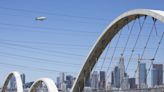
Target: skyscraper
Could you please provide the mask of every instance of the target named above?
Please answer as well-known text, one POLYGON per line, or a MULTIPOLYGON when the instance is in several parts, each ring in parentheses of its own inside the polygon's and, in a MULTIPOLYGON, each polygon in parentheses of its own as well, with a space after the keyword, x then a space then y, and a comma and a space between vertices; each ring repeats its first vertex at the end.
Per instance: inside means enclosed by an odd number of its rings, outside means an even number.
POLYGON ((138 66, 138 71, 136 72, 138 72, 137 76, 138 76, 137 80, 138 88, 143 88, 147 87, 147 76, 146 63, 140 63, 139 61, 138 66))
POLYGON ((98 89, 98 80, 99 76, 97 71, 93 71, 93 72, 91 76, 91 88, 94 89, 98 89))
POLYGON ((112 86, 118 88, 120 88, 120 68, 119 70, 118 66, 116 66, 113 71, 112 74, 112 79, 111 77, 112 82, 112 86))
POLYGON ((115 67, 111 75, 111 82, 112 86, 118 88, 127 89, 129 87, 128 84, 128 78, 129 76, 125 73, 124 58, 122 55, 119 60, 118 66, 115 67))
POLYGON ((100 71, 100 78, 99 85, 100 89, 105 89, 105 88, 106 84, 105 86, 106 82, 105 75, 105 71, 100 71))
POLYGON ((25 78, 26 80, 25 75, 24 73, 20 75, 22 76, 21 77, 23 85, 25 84, 25 78))
POLYGON ((58 89, 62 88, 61 87, 60 84, 61 86, 60 77, 57 77, 56 84, 58 89))
POLYGON ((71 88, 73 84, 74 78, 73 80, 73 76, 69 75, 67 75, 66 78, 66 88, 71 88))
POLYGON ((158 85, 162 85, 163 83, 163 65, 161 64, 153 64, 152 69, 152 86, 158 85))
POLYGON ((16 90, 16 80, 14 76, 12 76, 10 80, 10 90, 16 90))
POLYGON ((135 78, 129 78, 129 84, 130 88, 129 86, 130 89, 136 88, 135 78))
POLYGON ((120 70, 120 84, 122 82, 125 76, 125 69, 124 62, 124 58, 125 57, 121 56, 119 61, 119 65, 118 66, 120 70))
POLYGON ((60 74, 60 82, 63 83, 64 83, 65 79, 65 74, 66 73, 62 72, 60 74))
POLYGON ((23 89, 26 81, 25 78, 26 80, 26 78, 24 73, 22 75, 21 73, 21 77, 23 86, 23 89))

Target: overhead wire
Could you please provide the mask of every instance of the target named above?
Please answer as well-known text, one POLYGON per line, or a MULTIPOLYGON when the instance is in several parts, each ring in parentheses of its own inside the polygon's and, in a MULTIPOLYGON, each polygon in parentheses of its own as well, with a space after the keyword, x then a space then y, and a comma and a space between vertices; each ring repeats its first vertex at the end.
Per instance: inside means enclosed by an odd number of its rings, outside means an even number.
MULTIPOLYGON (((51 33, 55 33, 55 32, 75 32, 76 33, 98 34, 99 32, 91 32, 91 31, 81 31, 81 30, 66 29, 66 28, 56 28, 56 27, 41 27, 41 26, 30 26, 30 25, 22 25, 22 24, 11 24, 11 23, 2 23, 2 22, 0 22, 0 25, 4 25, 4 26, 13 26, 13 27, 28 28, 29 29, 29 28, 37 28, 37 29, 48 29, 49 31, 46 30, 46 31, 40 31, 40 32, 51 32, 51 33), (53 30, 53 31, 50 31, 50 30, 53 30), (60 30, 60 31, 59 31, 60 30)), ((34 30, 34 29, 33 30, 34 30)), ((33 32, 34 32, 34 31, 33 32)))
MULTIPOLYGON (((27 70, 31 69, 41 71, 54 72, 60 72, 58 73, 62 72, 66 72, 67 71, 61 71, 52 69, 40 68, 35 67, 27 66, 22 65, 12 64, 1 62, 0 61, 0 65, 5 65, 10 66, 19 67, 27 70)), ((69 73, 73 73, 74 75, 74 72, 68 72, 69 73)))
POLYGON ((9 42, 11 43, 7 42, 4 42, 2 40, 0 44, 3 44, 1 43, 9 45, 14 46, 25 48, 28 48, 42 52, 46 52, 50 53, 50 52, 55 54, 58 53, 56 54, 60 54, 64 55, 62 54, 66 55, 70 56, 70 55, 79 57, 83 56, 81 57, 85 57, 85 55, 78 54, 67 52, 58 51, 52 50, 47 50, 43 49, 30 46, 19 44, 9 42))
POLYGON ((63 14, 59 13, 61 14, 57 13, 52 13, 45 11, 47 12, 43 11, 30 10, 24 9, 20 9, 12 8, 4 7, 0 6, 0 9, 7 10, 15 11, 24 12, 35 13, 35 14, 39 13, 49 15, 58 16, 62 17, 60 16, 65 17, 74 18, 78 18, 90 20, 94 20, 105 21, 109 19, 100 18, 98 18, 83 16, 79 16, 73 15, 63 14))
POLYGON ((1 51, 0 54, 3 55, 11 56, 24 58, 29 59, 34 61, 35 59, 36 62, 50 64, 56 64, 54 63, 63 64, 76 66, 80 66, 82 64, 67 62, 69 63, 66 62, 58 61, 50 59, 41 58, 39 57, 35 57, 24 55, 20 55, 12 53, 4 52, 1 51))

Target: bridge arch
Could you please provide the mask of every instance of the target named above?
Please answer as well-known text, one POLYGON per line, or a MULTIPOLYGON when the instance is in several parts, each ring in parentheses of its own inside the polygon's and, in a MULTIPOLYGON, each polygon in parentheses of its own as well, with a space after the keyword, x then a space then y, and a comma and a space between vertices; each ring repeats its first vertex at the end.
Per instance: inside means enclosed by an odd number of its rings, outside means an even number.
POLYGON ((42 78, 37 80, 36 80, 31 87, 29 91, 30 92, 35 92, 34 88, 35 89, 39 84, 40 86, 40 83, 44 82, 48 89, 48 92, 58 92, 58 90, 56 86, 53 81, 54 80, 52 80, 48 78, 42 78))
POLYGON ((9 82, 13 75, 15 77, 17 89, 17 92, 23 92, 23 88, 22 81, 21 77, 19 73, 15 71, 14 71, 10 73, 9 73, 6 78, 3 85, 2 90, 2 92, 6 92, 5 91, 7 88, 7 86, 9 82))
POLYGON ((136 9, 134 10, 133 10, 126 12, 119 16, 110 23, 109 25, 105 30, 99 37, 94 45, 90 51, 81 69, 80 73, 79 73, 71 90, 71 92, 82 92, 84 85, 84 78, 88 78, 90 74, 90 72, 93 68, 96 63, 96 62, 108 44, 120 30, 121 29, 127 24, 133 20, 135 20, 135 19, 140 17, 147 16, 153 17, 153 18, 162 21, 160 22, 164 22, 164 11, 157 10, 143 9, 136 9))

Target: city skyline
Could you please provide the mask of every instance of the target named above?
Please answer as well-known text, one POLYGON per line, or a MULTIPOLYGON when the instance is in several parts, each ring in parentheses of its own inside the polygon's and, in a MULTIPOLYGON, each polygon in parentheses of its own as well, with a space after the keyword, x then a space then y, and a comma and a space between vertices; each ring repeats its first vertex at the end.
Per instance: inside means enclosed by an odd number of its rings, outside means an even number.
MULTIPOLYGON (((1 48, 0 57, 1 59, 0 64, 2 69, 0 69, 1 75, 0 80, 2 84, 6 75, 11 71, 18 71, 27 75, 26 80, 28 82, 33 81, 41 77, 50 77, 55 81, 57 76, 60 72, 64 72, 68 75, 77 76, 91 48, 99 36, 109 23, 118 16, 122 13, 129 10, 137 8, 148 8, 159 9, 164 10, 164 7, 158 2, 154 2, 161 5, 157 5, 147 4, 147 5, 140 3, 143 1, 135 1, 138 6, 135 6, 125 3, 129 1, 118 3, 112 0, 111 3, 107 1, 100 2, 100 1, 94 3, 92 8, 90 6, 92 2, 90 1, 86 3, 81 1, 81 3, 73 1, 63 4, 64 7, 60 6, 64 1, 58 1, 42 2, 38 4, 37 2, 24 4, 20 0, 21 6, 18 1, 7 3, 10 1, 3 1, 0 5, 0 12, 2 12, 0 19, 3 21, 0 23, 1 33, 1 48), (47 20, 43 21, 35 21, 35 17, 43 15, 47 17, 47 20), (124 9, 120 8, 113 10, 112 6, 113 7, 119 6, 122 7, 128 5, 124 9), (30 4, 33 7, 29 7, 30 4), (103 10, 98 12, 97 10, 103 10), (115 14, 111 14, 112 11, 115 14), (41 7, 45 5, 46 7, 41 7)), ((127 71, 122 71, 120 76, 123 76, 125 72, 129 72, 129 77, 133 77, 133 72, 128 71, 135 66, 131 63, 127 71)), ((118 63, 119 59, 120 53, 116 53, 115 59, 111 62, 118 63)), ((125 64, 124 68, 126 69, 127 62, 130 55, 127 53, 125 53, 125 64)), ((155 63, 160 64, 162 61, 162 54, 159 54, 159 58, 157 58, 155 63)), ((99 63, 95 69, 99 70, 101 62, 104 60, 100 58, 99 63)), ((132 60, 137 61, 139 53, 135 53, 134 59, 132 60)), ((112 68, 109 69, 105 76, 109 76, 110 72, 112 68)), ((150 82, 150 76, 148 79, 148 84, 152 84, 150 82)), ((143 58, 150 59, 148 55, 143 58)), ((105 66, 100 70, 104 71, 106 66, 105 66)), ((120 47, 125 47, 121 42, 120 47)), ((129 44, 127 48, 133 48, 129 44)), ((116 65, 112 63, 111 68, 116 65)), ((161 30, 164 27, 160 26, 161 30)), ((107 58, 111 58, 109 55, 107 58)), ((151 48, 156 48, 155 46, 151 48)), ((110 61, 106 59, 105 61, 110 61)), ((148 65, 146 68, 150 67, 148 65)), ((132 3, 131 1, 128 3, 132 3)), ((123 34, 127 34, 126 32, 123 34)), ((115 46, 113 45, 111 48, 115 46)))

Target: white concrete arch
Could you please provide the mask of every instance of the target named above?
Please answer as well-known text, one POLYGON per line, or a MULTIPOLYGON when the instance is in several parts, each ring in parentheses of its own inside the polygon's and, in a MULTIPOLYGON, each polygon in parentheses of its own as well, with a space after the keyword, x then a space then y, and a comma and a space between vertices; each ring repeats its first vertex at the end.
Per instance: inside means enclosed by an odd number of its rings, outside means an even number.
POLYGON ((10 73, 9 73, 6 78, 2 87, 2 92, 5 92, 7 88, 7 86, 9 82, 13 75, 15 77, 17 89, 17 92, 23 92, 23 87, 21 77, 19 73, 15 71, 14 71, 10 73))
POLYGON ((86 59, 84 64, 81 69, 80 73, 79 73, 71 90, 71 92, 82 92, 84 85, 84 78, 87 78, 90 74, 90 72, 93 68, 96 63, 97 59, 99 58, 101 54, 104 50, 108 44, 113 38, 120 30, 122 28, 128 23, 132 21, 133 20, 134 20, 138 17, 146 16, 150 16, 156 19, 162 21, 160 22, 164 22, 164 11, 157 10, 143 9, 134 9, 136 10, 132 10, 124 13, 112 21, 102 34, 100 36, 93 47, 90 51, 86 59))
POLYGON ((37 80, 36 80, 31 87, 29 91, 30 92, 35 92, 35 88, 40 85, 40 83, 44 82, 48 89, 48 92, 58 92, 58 90, 56 86, 53 81, 54 80, 52 80, 48 78, 42 78, 37 80))

